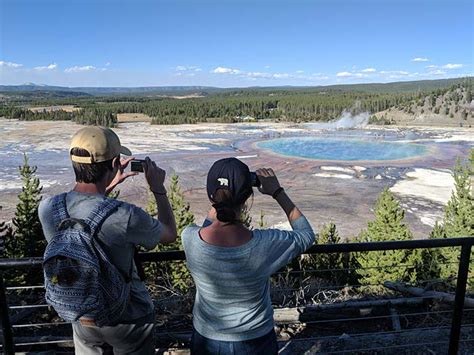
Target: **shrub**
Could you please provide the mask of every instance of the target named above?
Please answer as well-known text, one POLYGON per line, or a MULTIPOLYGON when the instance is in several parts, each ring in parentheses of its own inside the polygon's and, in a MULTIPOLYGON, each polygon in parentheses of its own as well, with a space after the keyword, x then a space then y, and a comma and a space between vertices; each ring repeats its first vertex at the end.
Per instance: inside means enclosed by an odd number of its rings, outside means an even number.
MULTIPOLYGON (((311 272, 308 276, 315 276, 326 280, 335 285, 341 286, 346 285, 352 285, 357 283, 358 276, 356 271, 358 264, 355 256, 348 253, 327 253, 323 254, 305 255, 302 258, 302 265, 303 269, 320 270, 326 270, 328 271, 311 272)), ((319 234, 318 244, 339 244, 341 241, 334 223, 329 223, 322 228, 319 234)))

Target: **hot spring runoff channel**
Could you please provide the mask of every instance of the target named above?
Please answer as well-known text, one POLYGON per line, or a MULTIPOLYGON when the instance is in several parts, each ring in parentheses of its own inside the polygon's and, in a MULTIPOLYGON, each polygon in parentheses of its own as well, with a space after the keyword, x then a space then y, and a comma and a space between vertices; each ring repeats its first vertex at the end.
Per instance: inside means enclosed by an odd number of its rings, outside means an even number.
POLYGON ((291 138, 281 138, 256 143, 259 148, 267 149, 273 152, 281 155, 322 160, 347 161, 378 161, 397 160, 411 158, 423 155, 428 152, 428 148, 422 145, 410 143, 405 143, 351 139, 317 138, 319 137, 295 137, 291 138))

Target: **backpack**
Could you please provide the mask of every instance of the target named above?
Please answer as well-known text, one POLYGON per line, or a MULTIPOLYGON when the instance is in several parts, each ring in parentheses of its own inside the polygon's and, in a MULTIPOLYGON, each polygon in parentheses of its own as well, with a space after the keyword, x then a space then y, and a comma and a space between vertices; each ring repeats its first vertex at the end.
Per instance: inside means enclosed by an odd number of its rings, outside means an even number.
POLYGON ((86 220, 70 218, 66 206, 66 192, 53 198, 53 211, 54 225, 58 228, 46 248, 43 261, 46 295, 46 300, 64 320, 71 322, 81 321, 88 325, 94 325, 99 327, 117 324, 129 301, 130 285, 133 263, 129 275, 123 275, 119 269, 111 262, 105 252, 97 235, 102 224, 121 203, 115 199, 106 199, 98 204, 86 220))

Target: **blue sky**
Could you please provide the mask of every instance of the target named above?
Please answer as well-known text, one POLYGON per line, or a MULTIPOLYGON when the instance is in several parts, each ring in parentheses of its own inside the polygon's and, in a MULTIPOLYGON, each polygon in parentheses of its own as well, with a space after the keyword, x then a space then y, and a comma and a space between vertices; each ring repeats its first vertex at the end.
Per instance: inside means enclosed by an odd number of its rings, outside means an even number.
POLYGON ((0 0, 0 84, 21 84, 27 82, 52 85, 77 86, 135 86, 204 85, 225 87, 248 86, 310 85, 431 79, 473 75, 473 1, 457 0, 364 0, 303 1, 299 0, 214 0, 166 0, 0 0))

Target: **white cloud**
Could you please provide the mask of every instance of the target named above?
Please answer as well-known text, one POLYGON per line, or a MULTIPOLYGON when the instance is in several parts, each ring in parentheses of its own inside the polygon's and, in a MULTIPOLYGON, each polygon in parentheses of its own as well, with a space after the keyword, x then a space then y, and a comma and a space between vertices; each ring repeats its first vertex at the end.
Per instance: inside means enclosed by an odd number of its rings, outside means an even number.
POLYGON ((233 74, 233 75, 237 74, 241 74, 243 72, 237 69, 228 68, 224 67, 216 67, 212 72, 212 73, 223 74, 233 74))
POLYGON ((286 79, 297 80, 313 81, 322 80, 328 80, 329 77, 321 73, 317 73, 305 75, 303 70, 299 70, 294 73, 282 73, 260 72, 249 72, 238 69, 232 68, 221 67, 217 67, 210 73, 235 75, 247 79, 245 80, 255 81, 259 79, 264 80, 282 80, 286 79))
POLYGON ((265 68, 266 69, 270 69, 271 66, 269 65, 265 65, 264 69, 265 68))
POLYGON ((458 69, 463 67, 463 64, 448 64, 450 63, 447 64, 443 66, 442 67, 442 68, 447 69, 458 69))
POLYGON ((329 78, 330 77, 321 73, 314 73, 307 79, 314 80, 328 80, 329 78))
POLYGON ((105 66, 110 66, 112 64, 110 62, 106 62, 105 66))
POLYGON ((289 78, 290 76, 289 74, 285 73, 277 73, 272 75, 273 78, 278 79, 289 78))
POLYGON ((437 70, 433 70, 429 72, 429 74, 434 75, 445 75, 446 73, 445 71, 438 69, 437 70))
POLYGON ((348 77, 346 78, 353 77, 361 78, 363 77, 367 77, 367 75, 359 72, 350 72, 344 71, 346 72, 338 72, 336 75, 336 77, 348 77))
POLYGON ((353 74, 349 72, 338 72, 336 75, 336 77, 349 77, 353 76, 353 74))
POLYGON ((181 77, 194 77, 195 75, 195 73, 193 72, 177 71, 174 75, 174 76, 181 77))
POLYGON ((380 74, 387 74, 401 76, 405 76, 410 75, 410 73, 406 71, 380 71, 380 74))
POLYGON ((19 68, 23 66, 23 64, 14 63, 12 62, 0 61, 0 67, 17 68, 19 68))
POLYGON ((271 78, 273 74, 261 72, 249 72, 245 74, 248 75, 246 76, 253 78, 271 78))
POLYGON ((179 65, 175 67, 175 70, 178 71, 182 72, 187 71, 193 71, 197 72, 202 71, 202 69, 196 66, 189 66, 179 65))
POLYGON ((374 68, 366 68, 361 71, 364 73, 371 73, 376 72, 376 69, 374 68))
MULTIPOLYGON (((87 66, 75 66, 68 68, 67 67, 64 71, 67 73, 74 73, 79 72, 94 71, 98 69, 94 66, 90 65, 85 65, 87 66)), ((102 69, 105 70, 105 68, 102 69)))
POLYGON ((415 62, 425 62, 429 61, 429 59, 424 57, 418 57, 414 58, 410 61, 415 62))
POLYGON ((53 64, 50 64, 46 66, 38 66, 34 68, 35 70, 40 71, 49 70, 53 70, 57 68, 59 66, 55 63, 51 63, 53 64))

